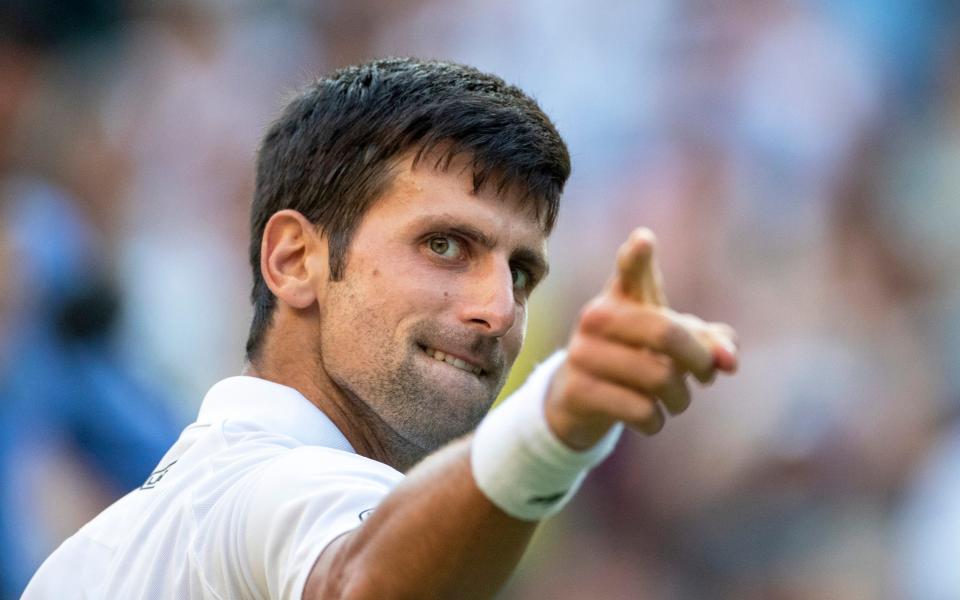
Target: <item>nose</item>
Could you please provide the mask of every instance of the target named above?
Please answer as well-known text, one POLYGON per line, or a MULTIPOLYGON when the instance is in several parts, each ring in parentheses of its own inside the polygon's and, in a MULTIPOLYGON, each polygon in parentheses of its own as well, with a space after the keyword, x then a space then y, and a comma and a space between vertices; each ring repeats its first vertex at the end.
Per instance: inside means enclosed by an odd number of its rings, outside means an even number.
POLYGON ((491 264, 482 269, 477 269, 469 284, 464 291, 464 296, 460 311, 460 320, 487 335, 495 337, 503 337, 516 323, 518 307, 514 294, 513 279, 509 265, 498 262, 491 264))

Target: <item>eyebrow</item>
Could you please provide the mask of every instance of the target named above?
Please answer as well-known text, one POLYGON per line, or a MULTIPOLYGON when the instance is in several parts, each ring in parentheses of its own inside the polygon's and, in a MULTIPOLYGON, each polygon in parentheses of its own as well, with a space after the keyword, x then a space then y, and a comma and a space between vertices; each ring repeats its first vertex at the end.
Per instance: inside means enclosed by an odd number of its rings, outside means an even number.
MULTIPOLYGON (((478 228, 465 223, 460 219, 445 216, 437 217, 431 216, 418 221, 418 225, 445 230, 462 236, 473 241, 488 250, 494 249, 497 244, 497 240, 478 228)), ((517 248, 511 253, 511 260, 517 261, 534 272, 535 277, 539 280, 545 278, 549 271, 549 266, 543 253, 531 247, 523 245, 517 248)))

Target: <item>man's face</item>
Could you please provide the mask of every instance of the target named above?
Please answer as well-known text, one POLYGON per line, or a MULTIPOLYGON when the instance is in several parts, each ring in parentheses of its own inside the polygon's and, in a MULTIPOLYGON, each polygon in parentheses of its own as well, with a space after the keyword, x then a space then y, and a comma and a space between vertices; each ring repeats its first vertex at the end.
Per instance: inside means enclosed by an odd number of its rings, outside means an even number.
POLYGON ((368 211, 354 235, 343 281, 326 283, 326 296, 320 307, 320 359, 327 374, 344 391, 365 403, 394 432, 427 453, 474 428, 492 404, 521 348, 525 330, 527 297, 546 272, 545 237, 541 223, 513 196, 499 197, 492 191, 472 193, 472 172, 456 160, 445 173, 435 170, 426 161, 414 169, 409 163, 399 167, 389 191, 368 211))

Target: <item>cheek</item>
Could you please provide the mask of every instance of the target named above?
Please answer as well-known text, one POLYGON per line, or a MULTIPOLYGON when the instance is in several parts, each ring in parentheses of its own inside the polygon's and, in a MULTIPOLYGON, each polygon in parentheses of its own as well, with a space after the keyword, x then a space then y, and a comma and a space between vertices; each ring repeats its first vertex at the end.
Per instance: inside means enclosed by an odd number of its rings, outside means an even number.
POLYGON ((462 286, 462 277, 456 273, 435 268, 418 260, 414 260, 409 263, 401 264, 395 272, 381 278, 379 293, 388 310, 394 312, 401 319, 408 316, 415 317, 434 316, 445 311, 464 292, 457 286, 462 286))
POLYGON ((394 347, 393 332, 378 302, 372 302, 377 299, 359 288, 339 289, 329 296, 319 319, 318 340, 318 352, 322 357, 323 365, 332 379, 343 385, 366 378, 386 361, 394 347))
POLYGON ((514 326, 502 339, 504 350, 511 363, 514 361, 519 353, 525 338, 526 330, 527 318, 526 307, 518 308, 518 312, 514 326))
POLYGON ((361 278, 348 272, 343 280, 329 285, 328 292, 324 298, 321 313, 321 324, 324 337, 336 337, 341 340, 345 338, 350 342, 361 341, 355 338, 383 328, 382 321, 389 306, 384 300, 384 294, 381 288, 382 277, 367 277, 361 278))
POLYGON ((387 354, 396 342, 404 342, 406 324, 431 311, 432 307, 442 302, 443 293, 434 291, 436 287, 410 272, 389 269, 382 265, 370 265, 361 278, 360 272, 348 273, 345 281, 335 285, 327 300, 327 309, 323 311, 321 334, 328 344, 336 342, 366 354, 375 354, 381 356, 387 354))

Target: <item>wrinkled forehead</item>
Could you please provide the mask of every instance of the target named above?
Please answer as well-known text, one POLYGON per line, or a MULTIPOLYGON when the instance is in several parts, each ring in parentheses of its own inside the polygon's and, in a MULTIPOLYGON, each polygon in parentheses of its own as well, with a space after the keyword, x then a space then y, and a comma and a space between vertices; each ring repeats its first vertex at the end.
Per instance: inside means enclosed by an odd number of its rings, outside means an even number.
POLYGON ((404 237, 442 231, 459 233, 490 249, 499 248, 514 252, 522 248, 527 254, 536 255, 538 263, 546 263, 546 231, 541 218, 522 194, 508 188, 498 190, 492 186, 474 187, 469 163, 452 163, 445 168, 439 168, 434 164, 410 161, 395 166, 388 188, 371 207, 359 225, 359 231, 381 236, 401 232, 404 237))
POLYGON ((404 154, 395 161, 391 169, 391 184, 402 185, 397 175, 406 171, 413 173, 423 172, 429 170, 442 175, 450 175, 461 184, 462 191, 482 199, 503 203, 518 215, 526 217, 537 223, 544 238, 548 238, 553 225, 547 221, 549 213, 547 200, 534 195, 522 180, 508 177, 503 169, 479 163, 474 155, 468 152, 457 152, 448 145, 435 148, 421 149, 404 154))

